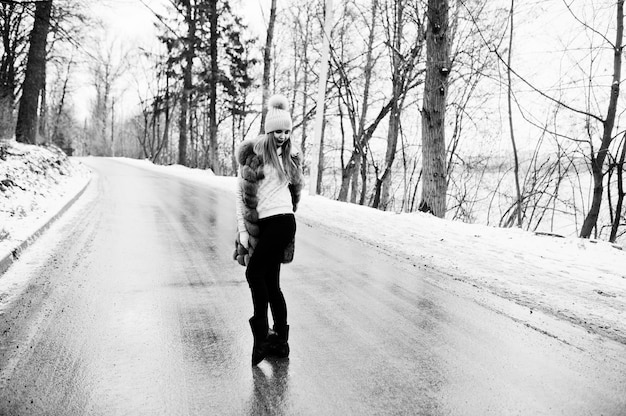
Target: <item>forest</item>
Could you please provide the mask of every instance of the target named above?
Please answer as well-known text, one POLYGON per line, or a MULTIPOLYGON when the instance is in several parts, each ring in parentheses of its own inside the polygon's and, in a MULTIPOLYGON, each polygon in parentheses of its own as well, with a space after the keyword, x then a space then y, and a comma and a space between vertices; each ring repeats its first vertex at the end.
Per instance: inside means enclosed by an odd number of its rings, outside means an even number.
POLYGON ((303 158, 311 194, 397 213, 426 212, 450 220, 522 229, 555 236, 575 236, 623 243, 626 226, 625 190, 626 130, 621 122, 626 106, 620 91, 623 50, 623 1, 516 0, 258 0, 262 13, 250 13, 252 0, 135 0, 152 15, 154 37, 150 43, 137 48, 126 40, 107 36, 103 23, 91 13, 89 0, 0 1, 2 60, 0 64, 0 164, 7 140, 42 145, 55 144, 73 156, 109 156, 148 159, 154 163, 212 170, 216 175, 233 176, 238 172, 234 154, 239 143, 260 133, 268 97, 277 92, 289 98, 294 126, 291 140, 303 158), (77 92, 80 81, 93 92, 84 118, 79 118, 77 92), (123 105, 131 95, 137 105, 123 105))

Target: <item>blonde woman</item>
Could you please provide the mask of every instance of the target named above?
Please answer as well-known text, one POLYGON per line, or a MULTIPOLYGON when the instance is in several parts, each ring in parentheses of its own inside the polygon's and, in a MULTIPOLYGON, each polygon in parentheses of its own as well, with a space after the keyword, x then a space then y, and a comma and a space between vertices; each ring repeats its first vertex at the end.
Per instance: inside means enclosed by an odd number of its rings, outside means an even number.
POLYGON ((246 267, 246 277, 251 291, 254 313, 249 321, 253 335, 252 365, 256 365, 268 356, 283 358, 289 356, 287 313, 287 306, 280 284, 280 263, 288 263, 293 259, 296 227, 295 215, 303 182, 299 155, 292 153, 292 144, 290 138, 292 123, 287 99, 279 94, 270 98, 264 128, 265 133, 255 139, 242 142, 237 152, 239 166, 236 204, 238 225, 237 247, 234 258, 246 267), (273 321, 273 331, 269 331, 268 306, 271 310, 273 321))

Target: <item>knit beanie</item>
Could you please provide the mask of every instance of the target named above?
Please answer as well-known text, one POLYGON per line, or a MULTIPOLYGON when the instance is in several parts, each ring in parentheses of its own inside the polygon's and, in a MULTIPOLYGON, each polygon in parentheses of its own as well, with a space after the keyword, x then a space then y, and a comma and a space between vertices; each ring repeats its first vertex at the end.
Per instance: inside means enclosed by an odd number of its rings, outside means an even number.
POLYGON ((268 109, 266 115, 264 130, 266 134, 278 130, 291 130, 292 126, 292 121, 288 109, 289 104, 287 98, 281 95, 273 95, 268 101, 268 109))

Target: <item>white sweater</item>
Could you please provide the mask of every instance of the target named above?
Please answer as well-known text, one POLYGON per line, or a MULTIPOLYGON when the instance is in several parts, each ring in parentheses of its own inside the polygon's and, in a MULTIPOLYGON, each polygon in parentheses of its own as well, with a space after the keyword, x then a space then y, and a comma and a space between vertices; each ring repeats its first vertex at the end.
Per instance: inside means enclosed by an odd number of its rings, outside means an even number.
MULTIPOLYGON (((278 171, 268 164, 263 165, 264 179, 260 181, 257 193, 258 202, 257 209, 259 219, 270 217, 276 215, 293 213, 293 207, 291 198, 291 194, 288 187, 289 183, 287 179, 281 180, 279 176, 278 171)), ((239 181, 243 180, 241 177, 241 172, 239 172, 238 183, 236 190, 236 208, 238 227, 238 232, 245 232, 246 230, 243 218, 243 213, 244 207, 242 191, 239 181)))

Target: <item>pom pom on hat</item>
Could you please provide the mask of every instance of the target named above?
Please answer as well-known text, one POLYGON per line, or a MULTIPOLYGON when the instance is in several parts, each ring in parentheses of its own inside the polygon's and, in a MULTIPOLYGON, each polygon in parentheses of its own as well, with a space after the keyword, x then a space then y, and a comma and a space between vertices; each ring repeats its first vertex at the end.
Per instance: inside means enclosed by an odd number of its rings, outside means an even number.
POLYGON ((266 116, 264 129, 266 134, 278 130, 291 130, 292 126, 292 122, 291 117, 288 111, 289 103, 288 99, 281 95, 274 95, 268 99, 268 108, 266 116))
POLYGON ((287 98, 281 95, 274 95, 268 99, 268 108, 272 108, 276 109, 287 110, 289 105, 288 100, 287 98))

